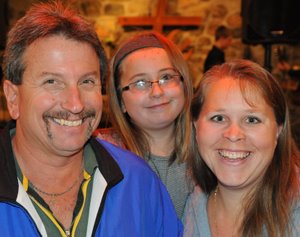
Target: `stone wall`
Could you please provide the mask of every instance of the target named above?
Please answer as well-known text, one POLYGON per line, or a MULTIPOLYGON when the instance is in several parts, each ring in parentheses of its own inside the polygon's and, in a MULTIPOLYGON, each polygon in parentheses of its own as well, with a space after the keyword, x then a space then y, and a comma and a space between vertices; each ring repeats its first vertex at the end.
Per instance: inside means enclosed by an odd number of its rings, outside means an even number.
MULTIPOLYGON (((167 4, 165 15, 176 16, 198 16, 202 19, 197 29, 182 28, 172 29, 168 29, 162 32, 175 42, 185 54, 185 56, 190 66, 194 79, 195 86, 202 75, 203 62, 207 53, 214 42, 214 30, 218 25, 223 24, 229 27, 234 33, 234 38, 232 46, 226 52, 226 58, 230 59, 243 57, 244 48, 241 42, 241 28, 240 5, 240 0, 169 0, 167 4)), ((109 55, 113 53, 113 48, 130 35, 135 34, 144 28, 136 28, 136 31, 127 31, 118 24, 118 16, 154 16, 157 8, 157 1, 149 0, 103 0, 96 4, 94 0, 87 1, 85 0, 77 0, 75 6, 79 8, 84 15, 94 22, 99 35, 109 47, 106 47, 109 55)))
MULTIPOLYGON (((264 50, 261 45, 251 46, 243 44, 241 40, 241 26, 242 20, 240 15, 241 5, 241 0, 168 0, 167 7, 165 15, 176 16, 198 16, 202 19, 197 29, 184 28, 168 29, 163 33, 173 40, 183 51, 192 71, 195 87, 202 75, 203 63, 206 56, 214 41, 214 30, 218 25, 223 24, 227 26, 232 30, 234 35, 233 42, 230 48, 226 50, 226 60, 247 57, 263 65, 264 61, 264 50)), ((154 16, 156 12, 158 0, 65 0, 76 8, 87 18, 94 23, 96 29, 105 46, 108 56, 111 56, 116 46, 122 41, 128 37, 144 29, 142 28, 135 28, 135 30, 127 31, 117 23, 120 16, 154 16)), ((31 3, 38 2, 37 0, 9 0, 10 12, 10 22, 11 26, 20 16, 22 16, 31 3)), ((300 62, 300 53, 299 46, 285 46, 289 53, 291 63, 300 62)), ((276 46, 273 46, 272 53, 272 64, 276 64, 276 46)))

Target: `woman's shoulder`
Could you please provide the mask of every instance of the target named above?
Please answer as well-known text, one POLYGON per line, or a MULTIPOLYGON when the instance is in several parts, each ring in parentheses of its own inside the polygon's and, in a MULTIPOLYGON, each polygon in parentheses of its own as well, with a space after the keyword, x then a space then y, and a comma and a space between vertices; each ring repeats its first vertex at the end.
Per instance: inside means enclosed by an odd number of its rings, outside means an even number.
POLYGON ((207 194, 204 193, 198 185, 196 185, 193 190, 189 197, 190 201, 193 205, 194 206, 201 206, 205 205, 206 207, 207 199, 207 194))
POLYGON ((300 200, 298 199, 293 209, 291 222, 291 226, 292 236, 300 236, 300 200))
MULTIPOLYGON (((207 196, 201 189, 198 185, 196 185, 193 190, 191 194, 189 195, 185 209, 186 209, 185 211, 187 215, 195 215, 197 216, 200 212, 201 214, 206 213, 207 200, 208 200, 207 196)), ((195 217, 196 219, 199 217, 195 217)))
POLYGON ((207 209, 207 204, 208 198, 207 194, 204 193, 199 186, 195 186, 193 191, 190 195, 188 199, 187 206, 186 204, 184 215, 182 219, 183 222, 185 227, 184 234, 184 236, 191 236, 195 237, 204 236, 211 236, 210 231, 208 220, 207 209))

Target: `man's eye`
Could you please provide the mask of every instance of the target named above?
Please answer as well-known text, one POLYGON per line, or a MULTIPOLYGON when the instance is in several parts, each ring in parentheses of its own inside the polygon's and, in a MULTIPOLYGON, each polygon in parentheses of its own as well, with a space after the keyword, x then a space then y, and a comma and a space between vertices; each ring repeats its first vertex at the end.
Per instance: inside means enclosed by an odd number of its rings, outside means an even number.
POLYGON ((54 84, 57 82, 53 79, 49 79, 45 81, 44 84, 54 84))
POLYGON ((261 122, 261 120, 256 117, 250 116, 248 117, 247 117, 246 121, 248 122, 246 123, 256 124, 261 122))
POLYGON ((82 81, 82 84, 87 84, 94 85, 95 84, 95 80, 91 79, 86 79, 82 81))
POLYGON ((59 80, 54 78, 55 79, 45 79, 43 82, 43 87, 47 89, 48 90, 60 90, 64 88, 65 86, 65 84, 63 82, 59 80))
POLYGON ((225 118, 221 115, 216 115, 212 117, 211 120, 217 122, 221 122, 225 121, 225 118))

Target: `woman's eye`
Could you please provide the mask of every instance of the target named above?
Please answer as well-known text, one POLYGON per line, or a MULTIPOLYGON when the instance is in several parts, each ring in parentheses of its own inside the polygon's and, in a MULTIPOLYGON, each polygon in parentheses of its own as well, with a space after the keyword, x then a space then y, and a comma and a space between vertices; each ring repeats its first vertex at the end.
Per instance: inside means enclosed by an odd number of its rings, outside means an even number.
POLYGON ((256 124, 261 122, 261 120, 256 117, 247 117, 246 122, 247 120, 247 124, 248 123, 256 124))
POLYGON ((221 122, 225 121, 225 118, 221 115, 216 115, 212 117, 211 120, 217 122, 221 122))

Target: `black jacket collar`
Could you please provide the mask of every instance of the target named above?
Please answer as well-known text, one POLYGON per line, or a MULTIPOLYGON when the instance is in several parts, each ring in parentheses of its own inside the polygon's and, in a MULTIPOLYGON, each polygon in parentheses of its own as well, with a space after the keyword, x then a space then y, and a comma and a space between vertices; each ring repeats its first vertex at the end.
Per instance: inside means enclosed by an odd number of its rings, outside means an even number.
MULTIPOLYGON (((15 201, 17 196, 18 190, 18 185, 17 176, 13 153, 10 132, 11 129, 15 128, 16 124, 14 121, 10 121, 6 126, 0 133, 0 196, 0 200, 8 200, 15 201)), ((108 152, 95 138, 91 138, 88 142, 92 145, 91 146, 95 153, 98 164, 99 169, 107 183, 108 183, 108 187, 112 187, 123 179, 123 175, 121 169, 113 158, 108 152)))

